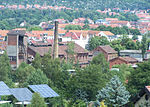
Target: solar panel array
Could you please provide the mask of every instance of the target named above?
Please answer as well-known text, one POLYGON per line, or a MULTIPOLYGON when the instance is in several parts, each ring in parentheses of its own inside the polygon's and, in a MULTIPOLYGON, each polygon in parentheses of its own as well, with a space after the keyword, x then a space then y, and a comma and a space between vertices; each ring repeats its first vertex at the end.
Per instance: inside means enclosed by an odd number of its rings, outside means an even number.
POLYGON ((46 84, 42 84, 40 85, 29 85, 29 86, 33 91, 38 93, 44 98, 55 97, 60 96, 46 84))
POLYGON ((7 95, 11 95, 10 90, 9 92, 9 87, 2 81, 0 81, 0 96, 7 95))
POLYGON ((10 91, 17 100, 22 102, 25 101, 30 101, 32 98, 32 92, 27 88, 14 88, 10 89, 10 91))

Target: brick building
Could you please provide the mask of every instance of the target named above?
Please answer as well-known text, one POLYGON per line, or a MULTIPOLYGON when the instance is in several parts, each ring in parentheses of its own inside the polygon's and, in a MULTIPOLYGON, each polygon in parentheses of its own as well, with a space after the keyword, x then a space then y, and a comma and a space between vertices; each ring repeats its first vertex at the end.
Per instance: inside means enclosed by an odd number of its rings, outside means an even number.
POLYGON ((109 62, 110 66, 111 69, 113 65, 116 65, 125 64, 133 66, 137 64, 135 63, 138 63, 138 60, 134 58, 128 57, 117 57, 113 59, 112 58, 109 62))
POLYGON ((8 32, 7 35, 8 35, 7 40, 7 52, 9 59, 10 57, 10 62, 12 69, 16 69, 22 62, 26 62, 27 60, 27 40, 26 31, 24 30, 12 30, 8 32))
POLYGON ((99 54, 99 53, 103 53, 107 61, 108 61, 114 58, 118 57, 118 55, 117 51, 116 51, 108 45, 104 45, 106 46, 100 46, 95 49, 94 48, 93 55, 95 56, 99 54))
MULTIPOLYGON (((33 60, 30 58, 34 58, 37 52, 38 53, 39 53, 41 57, 45 55, 44 54, 48 53, 49 49, 51 50, 51 55, 53 52, 52 53, 53 49, 53 45, 48 43, 39 43, 37 44, 38 43, 34 44, 33 45, 28 47, 28 57, 30 61, 30 59, 33 60)), ((86 64, 89 64, 88 51, 83 48, 82 47, 75 43, 74 46, 74 52, 75 64, 78 60, 81 67, 88 65, 86 64)), ((60 59, 65 59, 67 61, 68 58, 72 56, 69 56, 67 53, 67 51, 68 47, 67 42, 65 43, 59 43, 58 50, 58 55, 60 59)))

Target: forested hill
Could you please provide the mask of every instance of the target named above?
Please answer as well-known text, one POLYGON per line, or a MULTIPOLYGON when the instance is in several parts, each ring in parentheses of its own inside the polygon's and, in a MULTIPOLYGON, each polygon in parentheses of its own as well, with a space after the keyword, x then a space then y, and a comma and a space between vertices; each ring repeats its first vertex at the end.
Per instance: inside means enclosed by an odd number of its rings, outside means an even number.
POLYGON ((68 7, 74 8, 91 9, 96 9, 113 8, 117 8, 128 9, 126 8, 133 9, 148 9, 150 6, 150 0, 0 0, 0 5, 3 4, 3 5, 12 4, 24 4, 22 5, 31 4, 36 4, 45 5, 43 4, 52 5, 60 5, 58 6, 62 5, 68 7))

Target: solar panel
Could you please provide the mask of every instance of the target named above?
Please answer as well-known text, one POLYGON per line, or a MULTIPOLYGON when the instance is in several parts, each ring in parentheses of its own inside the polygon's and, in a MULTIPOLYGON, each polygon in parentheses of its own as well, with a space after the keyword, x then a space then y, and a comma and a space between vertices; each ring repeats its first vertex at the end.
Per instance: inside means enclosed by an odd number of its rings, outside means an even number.
POLYGON ((9 87, 2 81, 0 81, 0 96, 7 95, 11 95, 10 90, 9 92, 9 87))
POLYGON ((40 85, 29 85, 30 88, 35 92, 39 93, 42 97, 46 98, 51 97, 55 97, 60 96, 46 84, 42 84, 40 85))
POLYGON ((10 90, 10 91, 15 98, 19 101, 23 102, 24 101, 30 101, 32 98, 32 92, 27 88, 13 88, 11 89, 10 90))

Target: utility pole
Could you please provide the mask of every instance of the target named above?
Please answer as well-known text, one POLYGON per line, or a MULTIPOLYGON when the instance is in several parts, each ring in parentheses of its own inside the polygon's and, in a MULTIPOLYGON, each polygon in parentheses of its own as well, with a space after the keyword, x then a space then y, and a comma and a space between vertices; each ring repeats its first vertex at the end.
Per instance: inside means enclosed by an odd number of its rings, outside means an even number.
POLYGON ((53 59, 58 58, 58 21, 55 21, 55 25, 54 38, 53 51, 53 59))

